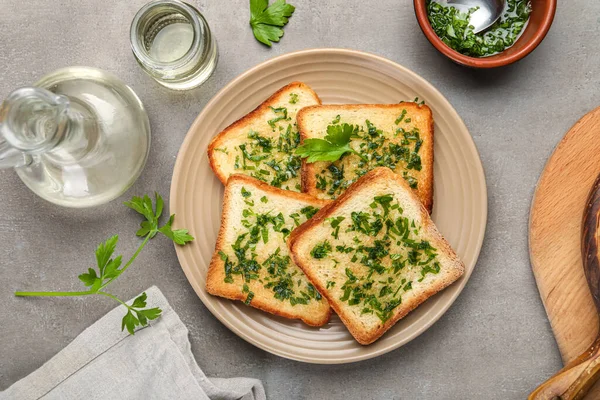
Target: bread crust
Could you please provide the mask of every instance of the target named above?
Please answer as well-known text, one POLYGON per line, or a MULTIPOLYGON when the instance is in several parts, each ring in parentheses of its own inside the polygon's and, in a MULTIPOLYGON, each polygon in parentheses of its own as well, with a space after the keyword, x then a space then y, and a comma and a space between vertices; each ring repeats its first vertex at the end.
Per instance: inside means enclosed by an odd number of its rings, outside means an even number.
POLYGON ((309 220, 292 231, 288 243, 294 263, 300 267, 320 293, 328 299, 330 305, 339 316, 350 332, 360 344, 365 345, 371 344, 378 339, 398 321, 426 300, 451 284, 463 275, 465 267, 449 244, 439 232, 431 220, 428 212, 415 193, 400 175, 396 174, 388 168, 378 167, 367 173, 351 186, 334 201, 323 208, 309 220), (380 179, 393 180, 404 188, 415 203, 420 205, 422 228, 426 230, 428 234, 436 238, 436 245, 439 251, 447 255, 451 261, 449 272, 445 279, 438 282, 407 303, 402 302, 399 311, 374 332, 368 332, 355 324, 350 319, 346 310, 327 288, 323 286, 311 266, 298 251, 298 244, 303 238, 311 236, 311 231, 317 228, 328 218, 335 214, 338 209, 357 194, 364 187, 380 179))
MULTIPOLYGON (((418 197, 430 214, 433 209, 433 187, 434 182, 433 171, 434 153, 433 149, 434 137, 434 124, 432 110, 425 104, 420 105, 413 102, 403 102, 396 104, 355 104, 337 105, 333 104, 309 106, 301 109, 297 114, 297 121, 298 129, 300 133, 301 141, 309 138, 306 131, 306 115, 316 110, 336 110, 349 111, 374 109, 374 110, 403 108, 417 110, 428 114, 427 119, 428 132, 430 132, 430 146, 429 150, 421 154, 421 160, 423 165, 430 169, 431 173, 421 177, 419 181, 419 186, 417 189, 418 197)), ((314 163, 307 163, 303 158, 301 173, 301 181, 302 191, 316 197, 320 193, 316 186, 317 185, 316 178, 317 171, 314 163)))
POLYGON ((222 143, 227 137, 229 133, 243 126, 255 118, 260 118, 262 114, 268 111, 269 107, 280 102, 281 97, 290 92, 296 89, 304 90, 311 93, 320 105, 321 101, 317 94, 307 85, 302 82, 296 81, 281 88, 258 106, 252 111, 231 124, 213 138, 208 146, 208 157, 211 168, 220 181, 225 185, 228 178, 219 167, 215 155, 215 149, 221 147, 222 143))
MULTIPOLYGON (((276 196, 280 196, 308 203, 316 207, 323 207, 331 202, 317 199, 307 194, 279 189, 259 180, 243 174, 232 174, 228 180, 224 195, 221 222, 214 253, 211 259, 206 280, 206 289, 208 293, 233 300, 244 301, 248 295, 240 291, 239 287, 235 285, 224 285, 219 272, 223 270, 223 262, 218 254, 227 244, 225 238, 227 227, 231 224, 240 223, 235 218, 230 209, 233 194, 230 189, 231 184, 240 183, 253 187, 276 196)), ((251 301, 251 306, 272 314, 291 319, 299 319, 311 326, 322 326, 329 321, 331 314, 331 308, 327 307, 327 311, 320 315, 312 315, 300 316, 287 312, 281 307, 275 307, 262 297, 257 296, 251 301)))

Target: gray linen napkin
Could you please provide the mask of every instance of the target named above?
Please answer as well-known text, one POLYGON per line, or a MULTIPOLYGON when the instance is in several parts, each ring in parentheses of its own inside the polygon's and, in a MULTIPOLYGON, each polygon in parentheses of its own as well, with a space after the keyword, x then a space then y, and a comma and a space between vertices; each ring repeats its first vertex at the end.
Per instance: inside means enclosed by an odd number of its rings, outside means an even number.
POLYGON ((163 310, 162 316, 131 336, 119 329, 124 312, 123 306, 117 307, 84 331, 71 343, 36 371, 17 382, 0 394, 0 400, 59 399, 63 400, 80 399, 94 400, 117 399, 121 400, 134 399, 255 400, 266 400, 265 392, 260 380, 245 378, 219 379, 206 377, 197 364, 191 352, 187 329, 157 287, 153 286, 145 292, 148 296, 147 303, 149 307, 159 307, 163 310))

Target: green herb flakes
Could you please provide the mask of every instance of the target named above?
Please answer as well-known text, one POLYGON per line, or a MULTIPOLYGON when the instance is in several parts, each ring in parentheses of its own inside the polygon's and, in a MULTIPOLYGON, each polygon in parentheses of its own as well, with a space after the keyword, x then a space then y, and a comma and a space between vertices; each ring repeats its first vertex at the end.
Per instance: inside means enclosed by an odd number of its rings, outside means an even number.
POLYGON ((315 246, 311 251, 310 253, 313 258, 318 259, 322 259, 326 257, 332 250, 331 244, 327 241, 315 246))
POLYGON ((277 108, 270 107, 273 112, 278 116, 270 120, 268 120, 268 123, 275 132, 275 124, 280 121, 283 120, 287 120, 288 118, 288 112, 287 108, 283 107, 277 108))
POLYGON ((312 206, 306 206, 300 210, 301 211, 299 212, 305 216, 307 220, 313 217, 319 210, 320 209, 312 206))
POLYGON ((331 235, 336 239, 340 238, 339 237, 340 225, 343 220, 345 220, 345 217, 341 216, 333 218, 328 218, 327 221, 331 222, 331 226, 334 230, 331 235))
MULTIPOLYGON (((385 132, 366 119, 364 126, 350 125, 345 123, 338 125, 328 125, 327 134, 323 139, 311 138, 304 141, 303 145, 297 148, 296 154, 306 159, 308 163, 323 161, 332 162, 319 173, 315 174, 317 189, 335 198, 360 177, 374 168, 382 166, 395 170, 404 169, 403 173, 407 181, 412 188, 417 188, 418 182, 414 176, 406 174, 408 170, 422 171, 422 161, 419 153, 423 145, 419 130, 415 127, 409 130, 399 127, 395 131, 385 132), (345 157, 354 157, 354 163, 350 172, 345 171, 345 157)), ((396 120, 396 125, 402 122, 410 123, 411 119, 406 117, 405 109, 396 120)))
MULTIPOLYGON (((339 238, 339 229, 344 217, 335 217, 327 218, 324 223, 331 227, 331 235, 333 239, 316 245, 311 252, 313 258, 329 257, 332 249, 350 259, 350 264, 344 270, 346 279, 340 287, 341 292, 339 299, 351 306, 361 307, 361 314, 374 314, 384 323, 394 315, 394 311, 402 302, 402 295, 412 289, 414 279, 422 280, 428 274, 438 274, 441 266, 437 260, 437 251, 429 242, 418 237, 420 226, 416 221, 403 216, 403 210, 393 194, 383 193, 373 197, 372 202, 365 205, 365 211, 359 210, 352 212, 347 232, 356 232, 353 246, 345 245, 339 238)), ((335 284, 329 280, 325 288, 330 289, 335 284)))
POLYGON ((395 124, 397 125, 401 123, 404 119, 407 113, 408 112, 404 109, 399 117, 395 120, 395 124))
MULTIPOLYGON (((299 179, 302 162, 300 157, 294 154, 300 142, 300 136, 294 124, 290 123, 287 108, 283 107, 276 108, 270 107, 276 117, 264 121, 274 134, 270 136, 250 130, 247 135, 248 141, 233 149, 239 153, 235 156, 234 169, 245 171, 246 174, 279 188, 290 189, 290 181, 299 179)), ((300 183, 296 183, 292 187, 301 192, 300 183)))
MULTIPOLYGON (((306 279, 298 279, 299 269, 293 265, 287 251, 286 240, 294 226, 304 222, 318 211, 317 207, 307 206, 285 218, 282 212, 277 213, 262 205, 269 202, 267 196, 260 196, 260 202, 253 203, 242 210, 241 215, 240 227, 235 242, 231 245, 219 250, 218 254, 223 266, 225 283, 238 285, 243 293, 247 293, 246 301, 247 305, 252 301, 254 294, 250 289, 252 285, 261 285, 272 292, 275 299, 288 302, 293 306, 299 304, 308 304, 312 301, 319 301, 323 298, 306 279), (260 248, 275 241, 283 245, 267 254, 260 248)), ((241 195, 247 200, 252 194, 248 189, 242 188, 241 195)))
POLYGON ((427 1, 427 10, 429 21, 434 31, 446 45, 463 54, 474 57, 484 57, 499 53, 512 46, 520 35, 528 20, 531 12, 531 5, 529 0, 507 0, 507 10, 499 20, 483 33, 474 34, 474 27, 469 24, 470 17, 478 8, 471 8, 466 12, 461 12, 455 7, 444 5, 432 0, 427 1))

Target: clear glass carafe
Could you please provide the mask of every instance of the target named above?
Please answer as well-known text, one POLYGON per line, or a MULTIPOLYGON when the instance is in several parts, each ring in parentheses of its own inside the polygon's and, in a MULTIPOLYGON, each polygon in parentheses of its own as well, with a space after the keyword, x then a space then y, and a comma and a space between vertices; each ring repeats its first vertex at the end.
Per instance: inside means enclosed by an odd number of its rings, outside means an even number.
POLYGON ((85 67, 68 67, 45 76, 32 87, 18 89, 11 93, 0 107, 0 168, 14 168, 21 179, 36 194, 49 201, 59 205, 71 207, 89 207, 105 203, 119 196, 129 188, 141 173, 148 155, 150 142, 150 125, 145 109, 134 91, 113 75, 97 69, 85 67))

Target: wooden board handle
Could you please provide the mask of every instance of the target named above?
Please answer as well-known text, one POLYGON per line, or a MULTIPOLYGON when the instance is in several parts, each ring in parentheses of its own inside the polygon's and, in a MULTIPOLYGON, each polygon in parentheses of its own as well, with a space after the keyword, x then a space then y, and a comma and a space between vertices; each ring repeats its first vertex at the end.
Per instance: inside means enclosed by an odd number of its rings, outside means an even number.
POLYGON ((578 400, 583 399, 590 389, 600 376, 600 338, 598 338, 590 348, 583 354, 541 385, 533 392, 529 395, 528 400, 578 400))
MULTIPOLYGON (((574 400, 583 399, 589 390, 600 377, 600 334, 589 349, 547 381, 539 387, 529 396, 528 400, 574 400)), ((600 261, 598 251, 598 228, 600 216, 600 176, 598 176, 590 192, 583 218, 581 241, 584 271, 596 307, 600 314, 600 261)))

